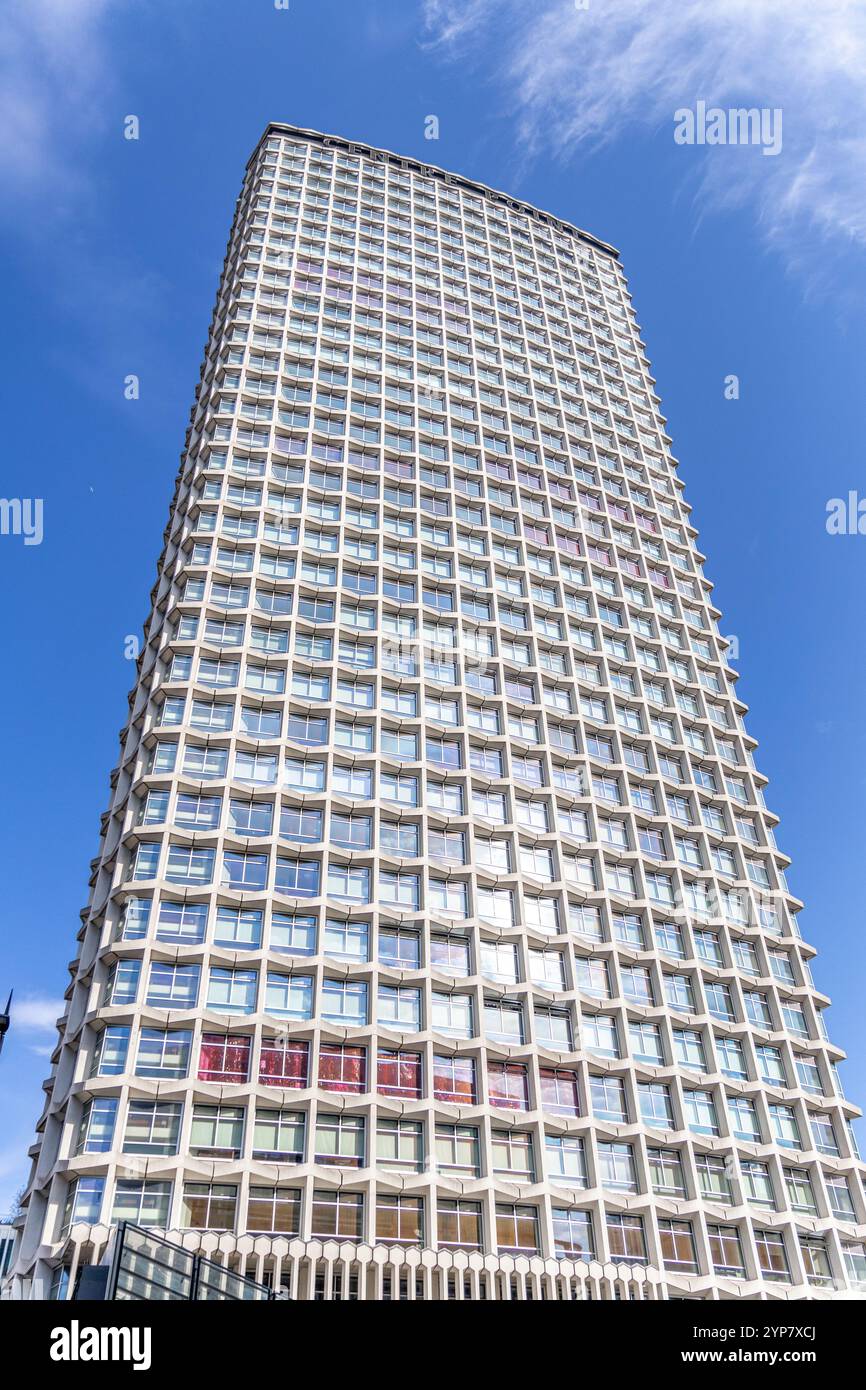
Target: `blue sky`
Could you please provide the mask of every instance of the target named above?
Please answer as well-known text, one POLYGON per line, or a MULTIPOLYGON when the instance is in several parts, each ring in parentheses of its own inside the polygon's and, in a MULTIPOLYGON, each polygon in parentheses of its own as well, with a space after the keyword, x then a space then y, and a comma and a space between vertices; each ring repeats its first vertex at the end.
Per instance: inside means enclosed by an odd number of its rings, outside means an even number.
POLYGON ((14 984, 20 1004, 1 1061, 0 1212, 23 1181, 63 991, 133 674, 123 639, 141 630, 244 161, 270 118, 340 133, 423 158, 510 191, 579 224, 621 249, 727 633, 738 640, 740 682, 783 849, 793 857, 790 886, 807 904, 799 924, 819 952, 815 980, 833 998, 829 1034, 852 1058, 841 1070, 849 1097, 866 1101, 866 1043, 863 861, 866 679, 862 621, 866 536, 826 534, 826 502, 865 487, 862 449, 865 111, 859 76, 866 61, 866 21, 849 0, 716 0, 591 0, 585 9, 569 0, 293 0, 281 11, 270 1, 33 0, 8 6, 1 33, 0 174, 9 193, 0 226, 6 265, 7 364, 2 496, 45 499, 43 544, 1 535, 4 793, 0 800, 4 885, 0 994, 14 984), (782 109, 783 150, 675 145, 674 111, 698 102, 782 109), (140 140, 123 140, 124 116, 139 116, 140 140), (140 376, 141 399, 124 400, 123 378, 140 376), (727 375, 740 377, 740 399, 724 399, 727 375), (439 140, 424 139, 426 116, 439 116, 439 140))

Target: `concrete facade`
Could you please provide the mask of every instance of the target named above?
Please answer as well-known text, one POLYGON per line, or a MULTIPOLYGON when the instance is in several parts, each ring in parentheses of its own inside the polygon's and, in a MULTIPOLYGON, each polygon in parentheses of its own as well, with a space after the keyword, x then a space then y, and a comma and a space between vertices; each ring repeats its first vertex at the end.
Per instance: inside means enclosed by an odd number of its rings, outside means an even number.
POLYGON ((862 1169, 822 1014, 829 1001, 815 987, 759 771, 622 267, 614 249, 560 220, 464 178, 354 142, 274 123, 253 152, 239 198, 92 881, 37 1143, 12 1288, 14 1297, 64 1296, 80 1261, 98 1258, 117 1219, 152 1224, 300 1297, 852 1297, 866 1278, 862 1169))

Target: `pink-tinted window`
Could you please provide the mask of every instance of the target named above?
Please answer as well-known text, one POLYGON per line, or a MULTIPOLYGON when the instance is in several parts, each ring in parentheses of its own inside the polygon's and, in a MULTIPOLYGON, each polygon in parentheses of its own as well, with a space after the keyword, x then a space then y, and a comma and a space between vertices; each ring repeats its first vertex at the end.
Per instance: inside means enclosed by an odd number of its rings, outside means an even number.
POLYGON ((322 1044, 320 1049, 318 1078, 319 1084, 323 1089, 343 1092, 362 1093, 367 1090, 366 1073, 366 1048, 349 1045, 322 1044))
POLYGON ((490 1104, 497 1107, 524 1110, 528 1109, 528 1079, 526 1067, 520 1064, 495 1062, 489 1062, 488 1067, 488 1094, 490 1104))
POLYGON ((262 1043, 259 1072, 259 1083, 265 1085, 298 1088, 305 1088, 308 1084, 309 1066, 309 1042, 302 1040, 266 1040, 262 1043))
POLYGON ((560 549, 572 555, 579 556, 581 551, 579 542, 569 537, 562 536, 557 532, 557 544, 560 549))
POLYGON ((377 1089, 379 1093, 411 1099, 420 1098, 422 1094, 422 1063, 420 1054, 404 1051, 380 1049, 378 1053, 377 1074, 377 1089))
POLYGON ((242 1083, 248 1081, 251 1049, 251 1038, 246 1036, 203 1033, 199 1056, 198 1079, 226 1083, 242 1083))
POLYGON ((434 1069, 433 1086, 435 1098, 455 1104, 477 1104, 476 1072, 474 1059, 467 1057, 436 1055, 433 1063, 434 1069))

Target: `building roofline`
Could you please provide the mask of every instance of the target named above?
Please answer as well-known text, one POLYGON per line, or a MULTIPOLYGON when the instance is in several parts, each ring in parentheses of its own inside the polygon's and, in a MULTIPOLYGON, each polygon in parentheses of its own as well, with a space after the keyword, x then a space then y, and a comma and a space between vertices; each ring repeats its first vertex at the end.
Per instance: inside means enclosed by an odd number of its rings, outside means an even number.
POLYGON ((360 140, 277 121, 268 122, 246 165, 247 170, 257 156, 264 141, 273 133, 287 134, 332 148, 341 148, 353 153, 382 158, 436 178, 443 179, 454 186, 466 188, 494 201, 531 216, 570 234, 619 261, 619 253, 616 248, 572 223, 530 203, 464 175, 447 170, 414 156, 402 155, 360 140))

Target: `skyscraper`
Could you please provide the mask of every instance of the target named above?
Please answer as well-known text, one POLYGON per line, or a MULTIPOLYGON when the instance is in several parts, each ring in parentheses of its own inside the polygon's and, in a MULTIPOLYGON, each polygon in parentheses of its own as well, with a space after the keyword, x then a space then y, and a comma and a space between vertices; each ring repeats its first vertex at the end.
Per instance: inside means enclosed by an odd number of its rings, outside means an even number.
POLYGON ((470 180, 352 141, 273 123, 251 157, 239 200, 169 522, 43 1116, 14 1280, 18 1296, 64 1296, 80 1263, 99 1258, 118 1220, 153 1227, 298 1298, 823 1297, 866 1280, 863 1177, 830 1042, 774 830, 677 468, 617 252, 566 222, 470 180))

